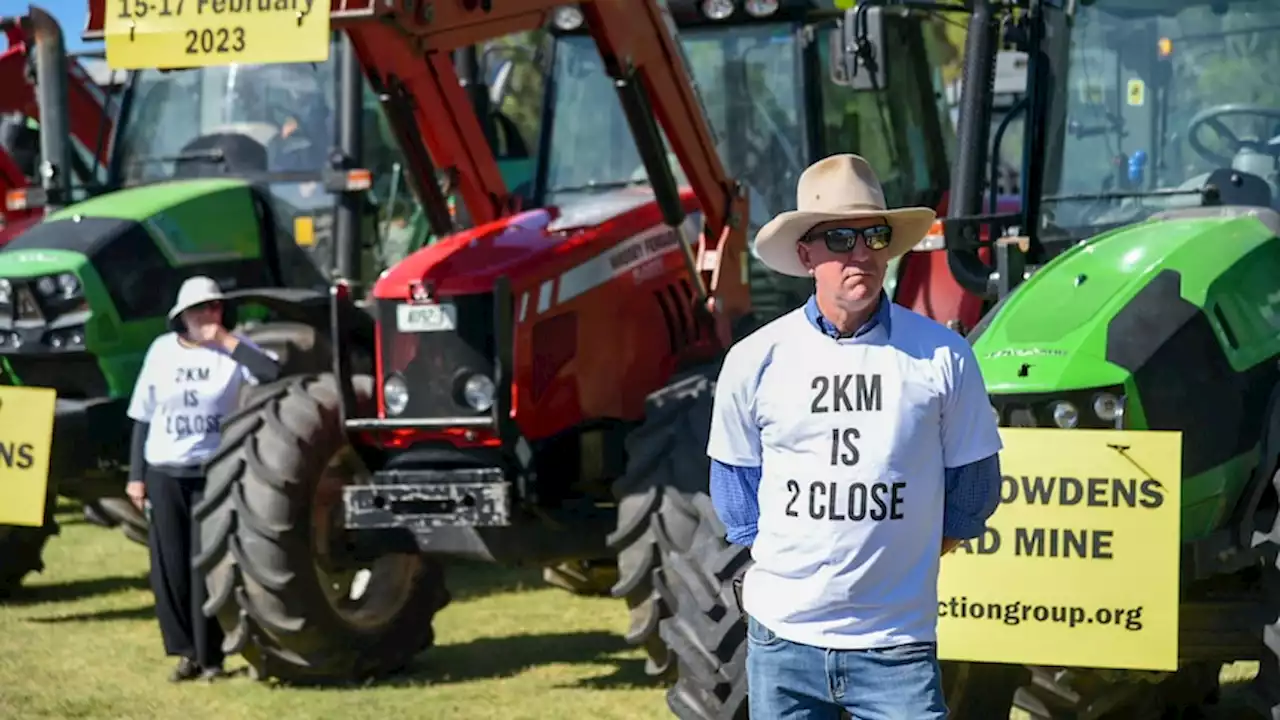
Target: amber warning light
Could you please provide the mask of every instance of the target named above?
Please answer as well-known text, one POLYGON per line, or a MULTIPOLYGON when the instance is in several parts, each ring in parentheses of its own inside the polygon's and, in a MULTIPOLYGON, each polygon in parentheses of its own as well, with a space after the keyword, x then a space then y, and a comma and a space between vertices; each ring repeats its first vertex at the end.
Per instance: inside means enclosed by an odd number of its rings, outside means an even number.
POLYGON ((43 207, 46 202, 46 192, 40 188, 21 188, 7 191, 5 197, 5 209, 9 212, 19 212, 43 207))

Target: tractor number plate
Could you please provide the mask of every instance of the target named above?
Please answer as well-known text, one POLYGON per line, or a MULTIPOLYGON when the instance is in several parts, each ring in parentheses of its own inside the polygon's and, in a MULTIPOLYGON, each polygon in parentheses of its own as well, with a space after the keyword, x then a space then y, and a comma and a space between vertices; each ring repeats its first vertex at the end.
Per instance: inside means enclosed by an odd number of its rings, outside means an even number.
POLYGON ((456 329, 456 307, 451 303, 418 305, 402 304, 397 307, 397 328, 400 332, 413 333, 447 331, 452 331, 456 329))
POLYGON ((384 471, 375 473, 376 483, 343 487, 344 527, 348 529, 371 529, 400 528, 425 531, 439 527, 485 527, 511 525, 511 493, 501 470, 494 468, 477 469, 384 471))

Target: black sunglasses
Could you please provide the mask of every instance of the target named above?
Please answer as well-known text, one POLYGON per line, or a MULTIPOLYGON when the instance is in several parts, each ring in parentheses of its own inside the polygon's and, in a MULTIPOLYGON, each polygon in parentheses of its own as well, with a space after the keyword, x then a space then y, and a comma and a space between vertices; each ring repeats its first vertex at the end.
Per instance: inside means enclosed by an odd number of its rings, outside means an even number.
POLYGON ((892 240, 892 226, 885 224, 880 224, 861 228, 849 227, 832 228, 807 235, 804 240, 812 242, 821 239, 830 252, 841 254, 850 252, 854 249, 860 236, 869 250, 876 251, 882 250, 889 246, 892 240))

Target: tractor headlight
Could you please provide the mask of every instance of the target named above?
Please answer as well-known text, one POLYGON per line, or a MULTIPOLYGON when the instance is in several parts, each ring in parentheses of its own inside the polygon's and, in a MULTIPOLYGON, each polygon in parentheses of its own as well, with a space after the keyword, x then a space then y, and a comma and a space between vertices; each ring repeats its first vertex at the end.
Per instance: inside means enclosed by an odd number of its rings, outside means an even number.
POLYGON ((496 389, 492 380, 486 376, 479 374, 473 374, 467 378, 462 387, 462 395, 464 400, 469 407, 478 412, 488 411, 493 405, 496 389))
POLYGON ((1105 422, 1112 423, 1116 422, 1123 414, 1123 404, 1122 399, 1111 393, 1105 392, 1096 394, 1093 400, 1093 410, 1095 415, 1101 420, 1105 422))
POLYGON ((1079 422, 1079 412, 1075 405, 1066 401, 1058 401, 1051 406, 1053 422, 1060 428, 1066 429, 1075 428, 1079 422))
POLYGON ((57 286, 63 298, 69 299, 75 297, 80 291, 80 284, 78 279, 73 273, 62 273, 57 276, 56 281, 57 286))
POLYGON ((581 27, 584 21, 584 17, 582 12, 577 6, 564 6, 556 9, 553 14, 553 23, 557 29, 567 32, 573 31, 581 27))
POLYGON ((777 11, 779 6, 778 0, 747 0, 745 7, 746 12, 753 17, 758 18, 762 18, 771 15, 777 11))
POLYGON ((409 392, 407 384, 400 375, 390 375, 383 384, 383 398, 388 414, 393 415, 399 415, 406 410, 409 400, 409 392))
POLYGON ((85 343, 85 335, 83 326, 68 328, 50 331, 46 336, 46 343, 53 349, 66 351, 83 350, 85 343))
POLYGON ((715 21, 724 20, 732 15, 734 8, 733 0, 704 0, 701 6, 703 14, 709 19, 715 21))
POLYGON ((8 305, 12 303, 13 289, 11 281, 7 279, 0 279, 0 305, 8 305))

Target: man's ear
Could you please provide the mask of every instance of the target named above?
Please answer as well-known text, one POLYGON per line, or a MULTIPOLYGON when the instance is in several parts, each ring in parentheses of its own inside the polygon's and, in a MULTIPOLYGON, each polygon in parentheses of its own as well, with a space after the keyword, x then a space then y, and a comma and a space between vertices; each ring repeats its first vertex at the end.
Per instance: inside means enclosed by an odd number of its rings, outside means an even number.
POLYGON ((798 242, 796 245, 796 251, 798 258, 803 266, 812 272, 813 266, 810 256, 810 249, 803 243, 798 242))

